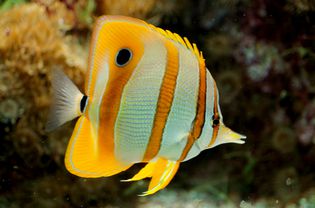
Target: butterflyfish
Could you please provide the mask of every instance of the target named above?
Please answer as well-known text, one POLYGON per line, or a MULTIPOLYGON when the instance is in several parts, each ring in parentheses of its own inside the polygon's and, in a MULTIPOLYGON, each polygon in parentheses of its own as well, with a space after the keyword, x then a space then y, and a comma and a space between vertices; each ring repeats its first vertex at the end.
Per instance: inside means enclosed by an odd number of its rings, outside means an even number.
POLYGON ((77 176, 89 178, 108 177, 126 170, 136 163, 147 163, 134 177, 126 181, 135 181, 147 178, 151 178, 148 190, 141 195, 143 196, 152 194, 166 187, 170 182, 178 170, 180 163, 188 160, 196 156, 202 151, 224 143, 244 143, 245 136, 234 132, 224 125, 219 103, 219 95, 216 83, 206 66, 203 56, 195 44, 191 44, 187 38, 182 38, 177 34, 157 27, 138 19, 121 16, 101 16, 97 20, 92 33, 88 62, 88 66, 83 94, 61 70, 55 70, 52 75, 52 84, 54 92, 54 100, 51 112, 47 124, 47 130, 52 130, 68 121, 78 117, 65 154, 65 165, 68 171, 77 176))

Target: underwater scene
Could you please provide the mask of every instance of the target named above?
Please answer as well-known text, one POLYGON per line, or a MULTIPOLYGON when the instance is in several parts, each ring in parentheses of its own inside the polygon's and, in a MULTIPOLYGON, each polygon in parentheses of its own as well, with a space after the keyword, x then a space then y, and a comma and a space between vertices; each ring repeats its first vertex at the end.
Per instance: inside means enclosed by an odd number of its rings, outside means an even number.
POLYGON ((59 0, 0 0, 0 208, 38 207, 49 208, 61 207, 114 208, 210 208, 214 207, 231 208, 315 208, 315 1, 310 0, 59 0))

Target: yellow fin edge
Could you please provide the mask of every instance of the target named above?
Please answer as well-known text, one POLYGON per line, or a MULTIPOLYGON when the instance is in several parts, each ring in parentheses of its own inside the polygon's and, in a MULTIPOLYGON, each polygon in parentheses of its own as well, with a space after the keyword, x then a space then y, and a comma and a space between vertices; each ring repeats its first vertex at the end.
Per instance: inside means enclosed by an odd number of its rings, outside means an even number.
POLYGON ((195 54, 201 66, 205 66, 205 61, 202 52, 198 49, 196 44, 195 43, 191 44, 189 40, 185 37, 183 38, 179 35, 176 33, 170 32, 172 31, 162 29, 151 24, 148 24, 148 26, 159 33, 165 37, 170 39, 184 46, 195 54))

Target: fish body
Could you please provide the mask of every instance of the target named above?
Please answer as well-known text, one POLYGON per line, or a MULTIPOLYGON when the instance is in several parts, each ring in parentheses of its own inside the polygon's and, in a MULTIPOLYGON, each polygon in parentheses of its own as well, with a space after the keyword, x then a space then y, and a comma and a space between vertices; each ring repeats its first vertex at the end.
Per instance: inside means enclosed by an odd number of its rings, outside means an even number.
POLYGON ((125 181, 133 181, 145 178, 152 178, 148 190, 143 195, 153 194, 167 186, 177 171, 180 163, 196 156, 202 151, 224 143, 232 142, 237 143, 245 143, 241 139, 246 137, 232 131, 223 124, 222 116, 219 105, 219 96, 215 81, 205 66, 205 61, 202 54, 194 44, 174 33, 160 29, 141 20, 122 16, 103 16, 98 19, 95 25, 90 46, 88 71, 86 76, 84 93, 80 92, 68 78, 62 72, 57 70, 53 74, 53 86, 55 93, 55 101, 47 127, 53 129, 74 118, 79 117, 67 148, 65 160, 66 168, 72 173, 78 176, 92 178, 110 176, 125 170, 136 163, 145 162, 146 166, 132 178, 125 181))

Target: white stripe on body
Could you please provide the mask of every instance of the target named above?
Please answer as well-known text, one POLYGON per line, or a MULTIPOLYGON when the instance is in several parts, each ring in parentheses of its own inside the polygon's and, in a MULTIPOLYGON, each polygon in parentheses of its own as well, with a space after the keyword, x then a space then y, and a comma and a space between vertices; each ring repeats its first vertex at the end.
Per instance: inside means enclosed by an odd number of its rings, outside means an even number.
POLYGON ((184 161, 186 161, 198 155, 202 150, 207 149, 209 143, 211 139, 212 135, 213 128, 212 127, 213 103, 214 101, 213 97, 214 95, 213 83, 213 79, 210 73, 207 68, 206 77, 207 88, 206 95, 206 114, 204 126, 202 132, 200 136, 194 144, 186 157, 184 161))
MULTIPOLYGON (((109 76, 109 68, 104 58, 104 63, 100 69, 97 74, 98 78, 95 85, 93 96, 93 100, 90 100, 89 111, 88 109, 89 116, 88 116, 91 122, 91 127, 90 125, 92 135, 90 136, 96 141, 94 142, 95 146, 95 150, 97 147, 98 132, 99 126, 99 114, 100 106, 106 87, 109 76)), ((70 151, 70 164, 75 171, 83 173, 91 174, 91 172, 87 171, 83 171, 79 169, 76 168, 72 160, 73 156, 74 145, 76 144, 77 139, 80 134, 80 133, 82 126, 82 120, 80 124, 79 123, 79 128, 73 141, 70 151)), ((92 151, 91 154, 93 153, 92 151)))
POLYGON ((145 41, 144 54, 130 78, 123 91, 120 107, 115 125, 115 154, 118 159, 127 163, 141 162, 147 147, 152 130, 154 118, 161 86, 166 67, 167 55, 167 51, 162 40, 157 38, 153 41, 145 41))
POLYGON ((179 70, 176 85, 174 98, 172 106, 167 121, 163 134, 160 150, 157 157, 163 157, 167 159, 175 161, 179 159, 186 144, 188 135, 191 129, 196 112, 197 101, 198 97, 199 77, 199 64, 197 59, 195 55, 185 47, 178 43, 173 42, 179 50, 179 70))

